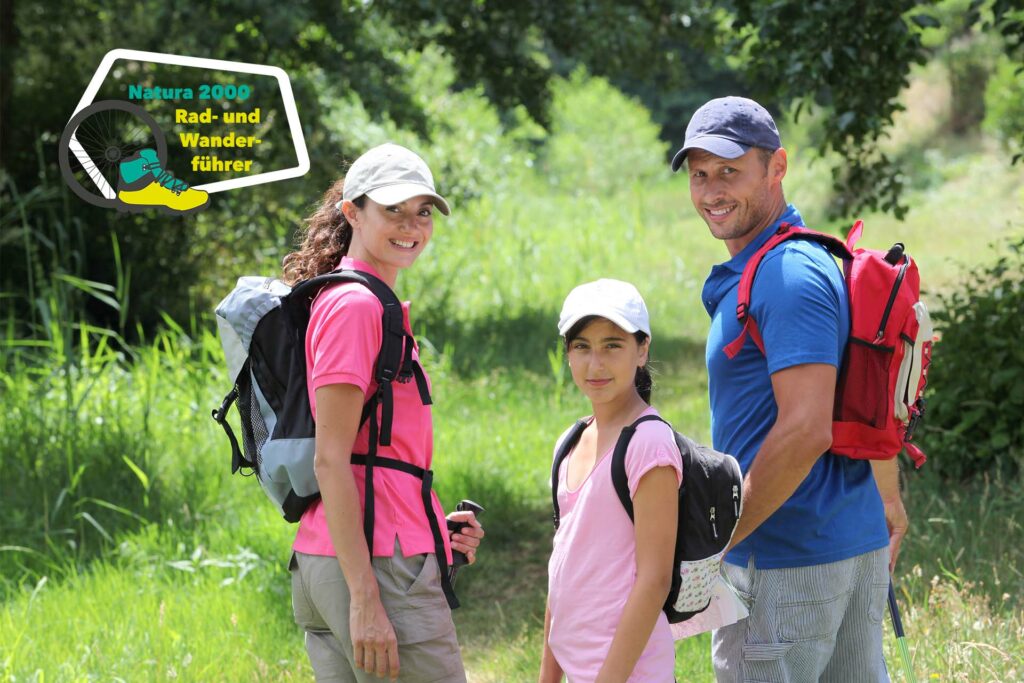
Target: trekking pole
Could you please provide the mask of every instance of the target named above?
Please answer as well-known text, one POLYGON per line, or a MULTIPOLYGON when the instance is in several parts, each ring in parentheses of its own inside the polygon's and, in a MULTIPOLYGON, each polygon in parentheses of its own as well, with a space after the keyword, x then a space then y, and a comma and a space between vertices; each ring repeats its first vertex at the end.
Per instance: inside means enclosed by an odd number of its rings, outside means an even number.
POLYGON ((918 683, 912 665, 909 651, 906 643, 904 631, 891 577, 890 578, 888 593, 888 603, 894 630, 904 666, 905 674, 905 680, 909 683, 918 683))
MULTIPOLYGON (((468 564, 468 559, 464 553, 457 551, 453 551, 452 555, 453 561, 449 571, 449 583, 454 586, 459 567, 468 564)), ((468 499, 464 499, 457 504, 456 511, 472 511, 477 518, 485 510, 482 506, 468 499)), ((451 520, 447 520, 447 524, 449 532, 457 532, 468 524, 451 520)))

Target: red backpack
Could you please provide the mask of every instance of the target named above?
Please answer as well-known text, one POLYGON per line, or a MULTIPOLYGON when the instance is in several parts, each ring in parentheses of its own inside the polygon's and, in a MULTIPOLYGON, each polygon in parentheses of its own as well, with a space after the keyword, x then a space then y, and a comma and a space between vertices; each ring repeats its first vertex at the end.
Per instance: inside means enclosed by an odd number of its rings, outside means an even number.
POLYGON ((850 336, 838 377, 833 413, 831 452, 857 459, 891 460, 904 447, 918 468, 926 461, 926 455, 910 441, 925 409, 923 395, 931 358, 933 330, 927 310, 920 298, 920 281, 917 266, 904 251, 904 244, 896 243, 888 252, 854 248, 863 231, 863 221, 857 220, 845 243, 835 236, 784 223, 747 263, 740 279, 736 315, 743 328, 736 339, 723 349, 730 360, 738 354, 749 334, 763 355, 764 344, 756 323, 749 313, 751 289, 759 265, 766 254, 777 245, 789 239, 807 239, 822 244, 836 257, 843 259, 851 317, 850 336))

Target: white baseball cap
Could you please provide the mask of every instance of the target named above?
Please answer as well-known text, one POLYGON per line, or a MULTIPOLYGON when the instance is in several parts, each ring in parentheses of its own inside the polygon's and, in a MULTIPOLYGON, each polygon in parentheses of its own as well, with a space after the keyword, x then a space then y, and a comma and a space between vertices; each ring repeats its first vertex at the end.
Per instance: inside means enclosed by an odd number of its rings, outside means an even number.
POLYGON ((630 334, 640 330, 651 337, 648 311, 639 291, 630 283, 613 279, 600 279, 575 287, 567 296, 563 305, 558 325, 559 333, 564 336, 578 321, 588 316, 598 316, 608 319, 630 334))
POLYGON ((424 160, 409 149, 393 143, 385 143, 367 151, 353 162, 345 177, 343 200, 354 200, 363 195, 382 205, 395 205, 414 197, 424 195, 429 196, 443 215, 450 215, 450 208, 446 200, 436 192, 432 174, 424 160))

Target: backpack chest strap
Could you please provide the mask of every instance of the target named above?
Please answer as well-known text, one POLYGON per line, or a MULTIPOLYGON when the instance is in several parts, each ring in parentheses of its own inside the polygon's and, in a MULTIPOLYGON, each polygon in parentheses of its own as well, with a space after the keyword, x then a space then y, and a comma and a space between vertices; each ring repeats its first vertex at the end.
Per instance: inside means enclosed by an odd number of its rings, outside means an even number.
MULTIPOLYGON (((366 466, 366 480, 372 482, 373 469, 380 467, 404 472, 421 480, 420 492, 434 545, 434 553, 441 572, 442 588, 450 609, 456 609, 459 604, 450 580, 442 532, 434 511, 431 493, 432 487, 433 472, 404 461, 370 453, 366 454, 351 454, 351 464, 366 466)), ((373 541, 374 497, 367 494, 363 520, 370 519, 370 526, 364 529, 368 548, 372 556, 373 541)), ((375 450, 371 445, 371 452, 375 450)))

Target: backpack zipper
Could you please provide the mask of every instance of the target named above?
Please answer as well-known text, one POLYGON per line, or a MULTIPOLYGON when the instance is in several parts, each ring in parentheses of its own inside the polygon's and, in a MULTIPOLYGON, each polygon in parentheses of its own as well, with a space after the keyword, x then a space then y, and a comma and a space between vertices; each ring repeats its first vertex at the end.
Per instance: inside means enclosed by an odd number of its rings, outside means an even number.
POLYGON ((739 489, 738 485, 732 485, 732 496, 734 511, 734 515, 738 520, 739 514, 739 489))
POLYGON ((718 534, 716 524, 716 510, 715 506, 710 506, 710 519, 711 527, 714 539, 718 540, 718 534))
POLYGON ((904 278, 909 262, 909 257, 905 257, 905 261, 900 268, 896 278, 884 311, 875 341, 880 341, 884 336, 884 331, 898 292, 900 286, 904 278))

